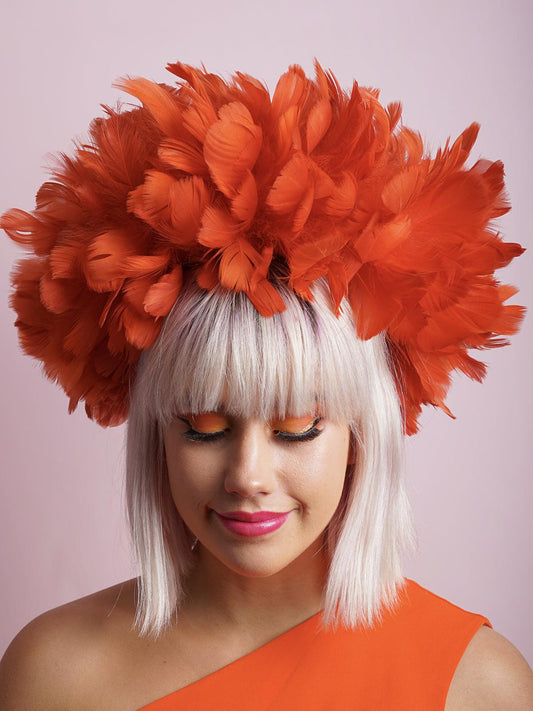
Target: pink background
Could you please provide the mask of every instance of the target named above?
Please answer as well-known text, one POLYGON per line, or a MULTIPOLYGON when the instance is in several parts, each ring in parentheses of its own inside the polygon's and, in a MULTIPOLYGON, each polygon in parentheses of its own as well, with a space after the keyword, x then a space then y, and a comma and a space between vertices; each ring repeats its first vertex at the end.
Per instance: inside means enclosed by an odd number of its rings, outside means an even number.
MULTIPOLYGON (((381 87, 383 102, 402 99, 405 123, 419 130, 433 149, 477 119, 483 126, 472 156, 503 159, 514 209, 499 223, 508 240, 532 246, 530 231, 532 144, 529 125, 532 112, 531 10, 527 0, 503 3, 492 0, 333 2, 305 1, 258 3, 242 0, 191 2, 93 0, 90 4, 53 0, 41 2, 4 3, 0 15, 2 87, 0 211, 15 206, 31 210, 36 189, 45 178, 46 152, 71 149, 70 138, 83 135, 91 118, 100 114, 100 102, 113 104, 120 95, 110 84, 125 73, 171 82, 163 67, 168 60, 199 64, 226 76, 236 68, 265 80, 272 91, 277 77, 293 62, 312 74, 313 55, 348 88, 355 77, 361 84, 381 87)), ((424 414, 422 433, 409 441, 408 476, 419 532, 420 552, 406 563, 407 574, 432 590, 466 608, 489 616, 495 628, 514 642, 531 663, 533 659, 531 524, 532 485, 530 453, 532 381, 530 363, 532 332, 530 317, 511 347, 484 355, 490 371, 484 387, 459 376, 448 401, 458 419, 454 422, 436 410, 424 414)), ((80 412, 68 417, 66 396, 42 377, 37 364, 19 353, 12 312, 7 309, 8 272, 19 251, 4 235, 1 240, 1 391, 2 395, 0 523, 1 589, 0 654, 23 624, 45 610, 135 575, 122 511, 123 429, 103 431, 80 412)), ((531 250, 503 272, 502 279, 522 287, 517 303, 532 305, 531 250)))

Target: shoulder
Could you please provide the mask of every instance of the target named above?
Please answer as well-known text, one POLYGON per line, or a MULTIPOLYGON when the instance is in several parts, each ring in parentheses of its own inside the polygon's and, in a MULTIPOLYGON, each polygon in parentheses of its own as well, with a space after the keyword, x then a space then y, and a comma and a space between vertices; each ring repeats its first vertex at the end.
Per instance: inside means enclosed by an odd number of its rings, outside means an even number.
POLYGON ((131 624, 135 583, 133 579, 48 611, 38 616, 23 628, 12 641, 0 663, 0 708, 6 711, 17 711, 34 707, 44 711, 80 707, 79 700, 84 697, 88 686, 101 679, 110 658, 115 640, 128 634, 131 624))
POLYGON ((466 649, 456 669, 449 689, 445 711, 525 711, 533 707, 533 673, 521 653, 503 636, 484 625, 475 634, 466 649))

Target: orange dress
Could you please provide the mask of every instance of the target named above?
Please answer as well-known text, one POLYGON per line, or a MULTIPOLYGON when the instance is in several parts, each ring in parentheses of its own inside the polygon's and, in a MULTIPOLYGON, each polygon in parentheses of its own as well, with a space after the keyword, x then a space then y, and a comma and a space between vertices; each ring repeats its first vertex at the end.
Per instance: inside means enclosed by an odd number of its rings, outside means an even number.
POLYGON ((385 614, 381 624, 369 630, 324 630, 321 626, 321 612, 317 614, 254 651, 199 680, 143 707, 140 711, 201 711, 205 709, 269 711, 338 711, 436 711, 444 709, 448 688, 457 665, 473 635, 483 624, 491 626, 485 617, 463 610, 408 579, 396 611, 385 614))

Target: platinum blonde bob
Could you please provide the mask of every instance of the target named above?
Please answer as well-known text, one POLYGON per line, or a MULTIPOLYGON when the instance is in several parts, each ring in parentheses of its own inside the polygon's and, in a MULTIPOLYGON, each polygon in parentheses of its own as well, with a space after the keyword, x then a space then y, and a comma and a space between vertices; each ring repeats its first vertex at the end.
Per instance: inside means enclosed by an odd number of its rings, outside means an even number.
POLYGON ((356 463, 348 466, 343 497, 326 533, 329 573, 325 589, 324 623, 328 625, 371 626, 379 620, 384 609, 394 607, 404 581, 401 570, 401 556, 414 542, 411 514, 403 482, 403 432, 401 408, 389 362, 385 334, 366 340, 358 338, 349 304, 344 300, 339 317, 334 314, 327 284, 322 279, 314 283, 312 303, 301 299, 281 279, 276 283, 287 309, 269 318, 261 317, 244 294, 220 289, 202 291, 191 278, 185 285, 154 346, 142 353, 132 393, 127 435, 126 506, 133 545, 140 572, 135 626, 140 636, 159 636, 179 612, 185 578, 194 562, 193 539, 176 510, 170 490, 161 428, 179 412, 197 413, 215 410, 223 398, 226 411, 244 417, 270 418, 302 415, 317 407, 323 416, 348 423, 356 453, 356 463))

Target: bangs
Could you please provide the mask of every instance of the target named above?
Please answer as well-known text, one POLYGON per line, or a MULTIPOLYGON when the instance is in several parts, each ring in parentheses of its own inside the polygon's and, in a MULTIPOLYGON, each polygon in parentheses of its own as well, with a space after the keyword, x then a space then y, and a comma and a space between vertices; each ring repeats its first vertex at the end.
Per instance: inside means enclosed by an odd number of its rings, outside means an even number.
POLYGON ((383 353, 382 337, 362 341, 357 337, 348 303, 338 318, 333 314, 327 284, 317 282, 313 290, 314 301, 307 303, 282 283, 277 285, 287 309, 268 318, 260 316, 245 294, 216 289, 206 292, 191 281, 182 291, 154 346, 141 356, 135 389, 146 415, 162 424, 170 422, 177 414, 222 411, 235 416, 267 420, 274 417, 301 416, 313 412, 334 420, 357 422, 370 395, 364 388, 368 381, 368 363, 375 363, 377 352, 383 353))

